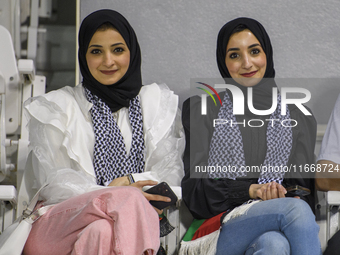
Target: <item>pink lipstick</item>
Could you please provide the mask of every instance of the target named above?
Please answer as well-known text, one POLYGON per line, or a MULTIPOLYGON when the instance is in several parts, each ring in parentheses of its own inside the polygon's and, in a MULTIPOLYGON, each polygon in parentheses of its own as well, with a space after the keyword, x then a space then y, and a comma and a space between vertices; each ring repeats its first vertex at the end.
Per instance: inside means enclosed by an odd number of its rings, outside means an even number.
POLYGON ((106 75, 112 75, 118 70, 101 70, 102 73, 106 75))

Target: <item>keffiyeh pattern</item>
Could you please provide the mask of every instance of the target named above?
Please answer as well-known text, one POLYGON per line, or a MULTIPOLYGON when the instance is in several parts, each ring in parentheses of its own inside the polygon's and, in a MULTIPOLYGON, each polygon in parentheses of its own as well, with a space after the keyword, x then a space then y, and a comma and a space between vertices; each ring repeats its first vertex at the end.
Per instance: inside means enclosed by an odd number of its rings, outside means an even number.
POLYGON ((91 112, 95 136, 94 154, 94 158, 93 162, 97 180, 97 184, 102 185, 108 185, 113 179, 127 175, 129 173, 139 173, 144 171, 145 162, 144 157, 144 151, 145 149, 143 133, 143 121, 139 97, 137 96, 130 101, 129 112, 129 117, 132 129, 132 141, 129 156, 127 154, 123 137, 110 109, 102 100, 85 88, 87 100, 93 104, 91 112))
MULTIPOLYGON (((288 107, 286 111, 286 115, 281 115, 281 98, 278 94, 277 101, 278 105, 276 110, 271 114, 270 119, 273 120, 268 123, 267 132, 267 152, 261 170, 258 182, 259 184, 274 181, 281 183, 284 176, 284 171, 281 171, 283 166, 286 166, 288 162, 292 146, 292 130, 290 126, 290 113, 288 107), (276 171, 269 171, 269 166, 275 167, 277 168, 270 168, 276 171), (283 122, 285 126, 282 125, 283 122)), ((222 167, 235 166, 236 171, 218 172, 210 173, 210 178, 228 178, 233 179, 246 176, 246 172, 242 170, 242 166, 245 167, 245 160, 241 133, 237 124, 230 125, 227 124, 223 125, 216 125, 211 142, 209 154, 208 165, 211 166, 218 166, 222 167)), ((218 118, 223 119, 231 120, 236 123, 236 117, 232 114, 233 105, 227 92, 225 95, 222 106, 219 111, 218 118)))

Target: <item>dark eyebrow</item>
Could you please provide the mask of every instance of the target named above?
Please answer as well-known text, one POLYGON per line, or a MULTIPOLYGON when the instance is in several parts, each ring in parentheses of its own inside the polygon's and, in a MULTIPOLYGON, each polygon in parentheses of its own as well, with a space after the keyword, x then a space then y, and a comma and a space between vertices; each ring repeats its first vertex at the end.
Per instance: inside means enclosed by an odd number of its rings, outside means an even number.
POLYGON ((124 45, 124 43, 120 42, 118 43, 112 44, 111 47, 117 46, 118 45, 124 45))
MULTIPOLYGON (((100 48, 104 46, 100 45, 92 44, 94 45, 90 45, 89 48, 93 47, 100 48)), ((120 45, 124 45, 124 44, 120 42, 118 43, 112 44, 111 47, 114 47, 120 45)))
POLYGON ((261 45, 257 43, 255 44, 253 44, 248 47, 248 48, 252 48, 258 46, 262 47, 261 46, 261 45))
MULTIPOLYGON (((238 48, 229 48, 227 51, 227 52, 232 51, 237 51, 241 49, 238 48)), ((260 44, 256 43, 257 44, 253 44, 248 47, 249 48, 257 47, 258 46, 262 46, 260 44)))
POLYGON ((238 48, 229 48, 227 51, 227 52, 232 51, 236 51, 241 49, 238 48))

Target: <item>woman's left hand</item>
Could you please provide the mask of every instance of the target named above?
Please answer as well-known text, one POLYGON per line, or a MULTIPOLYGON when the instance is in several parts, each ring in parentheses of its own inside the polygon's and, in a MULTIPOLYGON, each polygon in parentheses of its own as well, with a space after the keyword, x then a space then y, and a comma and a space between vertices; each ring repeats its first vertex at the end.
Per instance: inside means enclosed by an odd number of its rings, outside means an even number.
POLYGON ((285 188, 281 185, 275 182, 270 182, 272 183, 267 183, 263 185, 258 189, 256 193, 258 197, 265 201, 266 200, 268 200, 278 198, 283 198, 287 192, 285 188))
POLYGON ((287 192, 285 188, 280 184, 279 184, 276 182, 270 182, 266 187, 263 192, 263 200, 268 200, 278 198, 283 198, 287 192))

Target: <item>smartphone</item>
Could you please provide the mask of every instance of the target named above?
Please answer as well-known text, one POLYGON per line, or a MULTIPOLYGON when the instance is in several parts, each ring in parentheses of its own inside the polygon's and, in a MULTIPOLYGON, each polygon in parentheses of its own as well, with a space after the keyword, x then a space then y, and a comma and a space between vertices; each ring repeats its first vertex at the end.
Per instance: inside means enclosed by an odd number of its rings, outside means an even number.
POLYGON ((297 185, 292 185, 294 186, 290 186, 286 188, 287 192, 286 196, 288 197, 301 196, 299 197, 303 196, 306 196, 310 194, 310 189, 297 185))
POLYGON ((160 195, 167 197, 168 197, 172 200, 170 202, 160 201, 150 201, 150 204, 157 208, 157 209, 161 210, 167 207, 176 203, 177 201, 177 197, 170 187, 166 182, 162 182, 158 184, 145 191, 146 193, 160 195))

